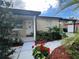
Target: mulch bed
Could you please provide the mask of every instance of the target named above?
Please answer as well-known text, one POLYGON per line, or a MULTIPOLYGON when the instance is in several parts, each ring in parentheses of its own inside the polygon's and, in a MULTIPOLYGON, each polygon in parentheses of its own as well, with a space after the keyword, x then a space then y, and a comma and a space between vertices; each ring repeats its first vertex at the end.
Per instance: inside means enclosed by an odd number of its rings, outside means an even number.
POLYGON ((49 56, 47 59, 71 59, 71 57, 63 46, 59 46, 61 47, 56 48, 49 56))

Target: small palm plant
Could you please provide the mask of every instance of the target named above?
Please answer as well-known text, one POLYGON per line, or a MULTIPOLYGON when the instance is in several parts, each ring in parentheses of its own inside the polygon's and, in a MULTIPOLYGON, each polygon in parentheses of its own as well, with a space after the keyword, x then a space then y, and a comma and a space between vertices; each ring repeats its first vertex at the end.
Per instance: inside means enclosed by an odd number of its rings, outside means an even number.
POLYGON ((73 37, 69 37, 64 39, 64 45, 66 48, 68 53, 71 55, 72 59, 78 59, 79 57, 79 33, 76 33, 73 37))

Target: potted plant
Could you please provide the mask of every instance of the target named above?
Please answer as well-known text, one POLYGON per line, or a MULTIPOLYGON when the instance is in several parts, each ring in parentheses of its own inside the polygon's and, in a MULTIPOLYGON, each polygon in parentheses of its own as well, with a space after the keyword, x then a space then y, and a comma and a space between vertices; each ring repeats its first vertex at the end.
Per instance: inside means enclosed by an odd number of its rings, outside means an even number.
POLYGON ((33 54, 32 54, 34 57, 34 59, 44 59, 49 55, 50 51, 50 49, 41 44, 37 44, 35 48, 33 50, 33 54))

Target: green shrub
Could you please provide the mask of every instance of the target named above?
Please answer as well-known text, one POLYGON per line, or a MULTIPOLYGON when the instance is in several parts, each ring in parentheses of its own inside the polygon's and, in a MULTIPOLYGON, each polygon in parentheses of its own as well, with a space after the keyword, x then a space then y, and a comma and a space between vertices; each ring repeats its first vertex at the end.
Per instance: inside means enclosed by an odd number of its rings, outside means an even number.
POLYGON ((52 28, 48 28, 48 32, 41 31, 37 31, 37 39, 35 40, 41 40, 42 39, 43 40, 50 41, 62 39, 62 37, 67 37, 67 35, 65 34, 66 33, 61 30, 59 30, 61 29, 56 26, 52 28))
POLYGON ((72 59, 78 59, 79 57, 79 33, 77 33, 72 37, 68 37, 63 40, 64 44, 64 45, 66 48, 68 53, 71 55, 72 59))
POLYGON ((37 34, 37 38, 36 36, 37 40, 41 40, 42 39, 47 41, 48 38, 49 40, 49 36, 47 32, 45 32, 41 31, 43 32, 38 32, 37 34))

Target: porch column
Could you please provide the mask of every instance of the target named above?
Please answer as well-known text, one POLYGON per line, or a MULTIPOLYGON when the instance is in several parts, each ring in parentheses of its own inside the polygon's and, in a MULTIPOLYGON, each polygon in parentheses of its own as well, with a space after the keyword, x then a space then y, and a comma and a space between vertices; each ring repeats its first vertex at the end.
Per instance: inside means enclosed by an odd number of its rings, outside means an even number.
POLYGON ((61 24, 60 23, 60 18, 59 21, 59 29, 60 27, 61 24))
POLYGON ((36 36, 37 28, 37 16, 34 16, 33 23, 34 21, 34 40, 36 40, 36 36))
POLYGON ((76 20, 74 20, 73 22, 74 30, 74 34, 76 31, 76 20))

